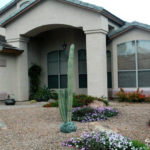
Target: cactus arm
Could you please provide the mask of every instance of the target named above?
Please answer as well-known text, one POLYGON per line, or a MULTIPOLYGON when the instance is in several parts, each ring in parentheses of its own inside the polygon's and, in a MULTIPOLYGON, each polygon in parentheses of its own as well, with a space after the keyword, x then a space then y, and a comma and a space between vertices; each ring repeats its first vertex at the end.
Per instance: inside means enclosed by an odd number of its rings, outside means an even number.
POLYGON ((73 71, 74 57, 74 51, 75 47, 73 43, 70 47, 69 57, 68 64, 68 106, 67 117, 67 121, 70 122, 72 117, 72 109, 73 95, 73 71))

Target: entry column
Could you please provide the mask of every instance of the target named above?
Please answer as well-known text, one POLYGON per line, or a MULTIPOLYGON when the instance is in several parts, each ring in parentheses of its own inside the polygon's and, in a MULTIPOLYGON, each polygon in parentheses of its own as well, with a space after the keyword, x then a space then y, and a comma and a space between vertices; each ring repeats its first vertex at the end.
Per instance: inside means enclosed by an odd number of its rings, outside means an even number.
POLYGON ((16 61, 16 89, 17 87, 16 92, 17 100, 20 101, 28 100, 29 98, 29 85, 28 68, 28 41, 30 41, 26 38, 19 37, 21 38, 8 39, 7 42, 16 47, 22 50, 24 50, 24 51, 21 55, 17 56, 16 61))
POLYGON ((85 31, 86 37, 86 42, 87 60, 87 67, 88 85, 88 95, 99 97, 103 96, 108 97, 107 80, 107 73, 106 54, 106 37, 107 31, 105 31, 101 29, 97 30, 87 30, 85 31))

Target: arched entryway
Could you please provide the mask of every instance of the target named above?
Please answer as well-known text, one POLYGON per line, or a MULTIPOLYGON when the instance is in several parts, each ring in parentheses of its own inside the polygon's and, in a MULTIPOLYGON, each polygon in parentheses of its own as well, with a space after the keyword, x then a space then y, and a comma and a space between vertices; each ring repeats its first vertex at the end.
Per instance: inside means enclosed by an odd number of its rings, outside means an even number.
POLYGON ((53 26, 46 26, 42 28, 36 29, 29 32, 25 35, 29 38, 28 51, 28 60, 29 68, 32 64, 36 64, 40 66, 41 66, 42 70, 41 81, 41 86, 45 85, 51 89, 55 89, 56 90, 60 88, 66 88, 67 86, 67 67, 69 48, 72 42, 73 43, 75 44, 75 48, 74 69, 74 92, 77 93, 87 94, 87 73, 86 48, 86 44, 85 35, 82 29, 76 28, 70 26, 60 25, 55 25, 55 27, 53 26))

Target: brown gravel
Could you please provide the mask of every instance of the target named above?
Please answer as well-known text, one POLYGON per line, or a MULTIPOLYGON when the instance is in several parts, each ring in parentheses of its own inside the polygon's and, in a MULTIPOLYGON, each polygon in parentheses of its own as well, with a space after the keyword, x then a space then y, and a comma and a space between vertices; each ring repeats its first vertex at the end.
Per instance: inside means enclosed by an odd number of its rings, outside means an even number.
MULTIPOLYGON (((88 131, 89 124, 85 124, 77 123, 78 129, 77 133, 65 134, 59 132, 59 127, 61 123, 61 119, 57 108, 43 108, 38 106, 31 108, 20 108, 14 109, 0 110, 0 118, 7 126, 8 130, 0 130, 0 150, 63 150, 67 150, 67 148, 62 148, 61 143, 67 139, 71 137, 80 136, 81 132, 88 131)), ((111 106, 119 109, 120 113, 120 116, 111 119, 107 121, 99 122, 104 125, 108 124, 111 125, 118 129, 120 133, 133 139, 138 139, 143 141, 147 138, 150 138, 150 128, 148 128, 147 123, 150 118, 150 104, 136 104, 120 103, 122 104, 116 103, 111 103, 111 106)))

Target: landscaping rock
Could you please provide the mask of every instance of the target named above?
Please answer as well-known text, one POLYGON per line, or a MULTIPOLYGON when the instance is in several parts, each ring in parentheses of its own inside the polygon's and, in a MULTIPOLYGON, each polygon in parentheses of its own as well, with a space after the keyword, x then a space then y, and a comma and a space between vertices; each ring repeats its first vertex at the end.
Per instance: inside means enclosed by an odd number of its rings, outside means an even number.
POLYGON ((93 130, 97 131, 98 130, 103 132, 103 131, 115 133, 118 133, 117 127, 116 129, 114 126, 110 125, 102 125, 98 122, 92 122, 94 123, 90 123, 89 126, 90 129, 93 130))
POLYGON ((145 142, 149 147, 150 145, 150 139, 146 139, 145 142))
POLYGON ((92 108, 105 107, 105 104, 104 103, 97 100, 93 101, 91 104, 87 105, 92 108))
POLYGON ((7 129, 7 127, 4 122, 3 123, 0 119, 0 131, 1 129, 4 130, 2 129, 7 129))

